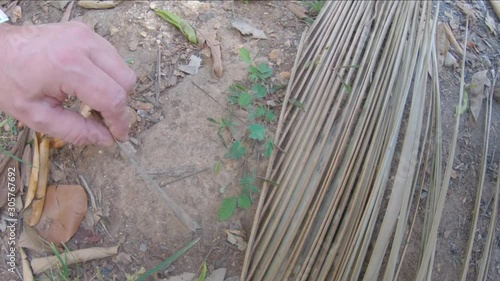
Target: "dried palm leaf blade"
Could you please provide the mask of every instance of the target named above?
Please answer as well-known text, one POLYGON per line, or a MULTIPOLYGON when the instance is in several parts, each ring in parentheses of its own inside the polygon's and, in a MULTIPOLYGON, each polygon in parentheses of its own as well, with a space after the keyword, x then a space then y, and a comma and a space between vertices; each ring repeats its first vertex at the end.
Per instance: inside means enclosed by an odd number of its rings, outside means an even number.
POLYGON ((38 176, 37 187, 35 192, 35 196, 31 204, 25 209, 24 218, 24 222, 31 226, 36 225, 39 221, 43 211, 44 207, 48 180, 49 170, 50 138, 46 136, 41 136, 39 140, 39 161, 38 176))
MULTIPOLYGON (((426 1, 327 1, 318 17, 306 34, 292 73, 285 99, 295 100, 305 105, 303 110, 287 102, 283 102, 275 144, 284 150, 276 150, 271 157, 267 177, 280 185, 268 191, 264 182, 241 276, 243 280, 378 280, 385 253, 394 234, 399 215, 411 203, 420 164, 424 163, 422 149, 429 125, 429 115, 424 114, 426 105, 430 105, 435 96, 427 94, 427 75, 434 59, 431 55, 437 21, 431 19, 433 6, 426 1), (381 205, 386 194, 390 196, 390 209, 386 212, 381 205), (383 219, 387 229, 375 227, 377 219, 383 219), (405 110, 409 113, 409 122, 402 123, 405 110), (391 169, 398 172, 394 180, 390 180, 391 169), (377 254, 368 248, 375 241, 377 254), (398 144, 401 151, 396 158, 395 151, 398 144)), ((392 264, 388 274, 394 274, 395 268, 392 264)), ((400 249, 401 241, 393 246, 400 249)))

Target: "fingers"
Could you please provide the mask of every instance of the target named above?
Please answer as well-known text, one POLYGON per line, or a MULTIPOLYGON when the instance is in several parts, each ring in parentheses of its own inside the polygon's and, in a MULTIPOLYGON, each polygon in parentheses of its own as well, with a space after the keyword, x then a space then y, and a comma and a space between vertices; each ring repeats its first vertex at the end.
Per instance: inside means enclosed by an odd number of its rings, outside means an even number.
POLYGON ((125 89, 111 77, 89 60, 82 60, 78 68, 74 68, 70 71, 67 71, 63 80, 62 89, 65 93, 76 95, 80 100, 94 109, 100 112, 112 135, 120 141, 126 141, 128 134, 128 116, 129 112, 127 106, 127 94, 125 89))
POLYGON ((128 66, 119 55, 111 44, 109 44, 104 38, 98 38, 103 40, 103 45, 109 45, 108 48, 97 48, 90 51, 90 58, 93 63, 102 70, 113 79, 124 89, 126 93, 132 93, 136 82, 136 75, 134 71, 128 67, 128 66))
POLYGON ((44 132, 51 136, 76 145, 80 145, 93 144, 103 146, 110 146, 114 143, 114 139, 106 128, 93 119, 86 119, 77 112, 65 109, 61 105, 59 101, 53 99, 34 102, 29 106, 30 110, 30 115, 26 122, 27 125, 37 131, 44 132))

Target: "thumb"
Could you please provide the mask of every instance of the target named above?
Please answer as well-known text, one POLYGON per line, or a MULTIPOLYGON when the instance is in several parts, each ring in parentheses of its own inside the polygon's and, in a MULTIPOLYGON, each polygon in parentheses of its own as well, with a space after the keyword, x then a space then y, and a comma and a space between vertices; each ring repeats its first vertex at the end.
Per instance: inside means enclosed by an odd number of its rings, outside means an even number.
POLYGON ((86 119, 77 112, 68 109, 64 109, 60 104, 34 103, 31 108, 34 114, 30 120, 25 121, 26 125, 37 131, 45 133, 51 136, 76 145, 80 145, 93 144, 103 146, 113 146, 114 140, 107 128, 95 120, 91 119, 86 119))

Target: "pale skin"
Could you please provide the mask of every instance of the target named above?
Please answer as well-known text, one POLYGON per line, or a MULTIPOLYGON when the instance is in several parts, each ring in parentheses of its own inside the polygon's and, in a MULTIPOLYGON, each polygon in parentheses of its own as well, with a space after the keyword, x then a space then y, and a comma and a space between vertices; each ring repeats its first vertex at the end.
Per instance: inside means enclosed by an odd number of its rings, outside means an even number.
POLYGON ((126 141, 128 134, 128 96, 133 90, 136 80, 136 75, 123 60, 112 45, 83 24, 75 22, 30 26, 13 26, 5 23, 0 25, 0 110, 21 121, 34 130, 76 145, 84 145, 91 144, 111 147, 115 140, 126 141), (69 96, 75 96, 90 107, 100 112, 106 125, 101 124, 94 120, 83 118, 78 112, 63 108, 62 103, 69 96))

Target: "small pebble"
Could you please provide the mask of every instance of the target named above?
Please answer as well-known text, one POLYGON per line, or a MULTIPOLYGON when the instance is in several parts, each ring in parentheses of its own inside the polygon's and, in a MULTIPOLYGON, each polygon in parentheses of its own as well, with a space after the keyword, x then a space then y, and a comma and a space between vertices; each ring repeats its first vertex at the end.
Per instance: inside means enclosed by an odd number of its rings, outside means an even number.
POLYGON ((145 243, 141 243, 139 247, 139 250, 142 252, 146 252, 147 250, 147 245, 145 243))
POLYGON ((137 50, 139 45, 139 41, 135 39, 132 39, 129 44, 129 48, 132 52, 133 51, 137 50))

